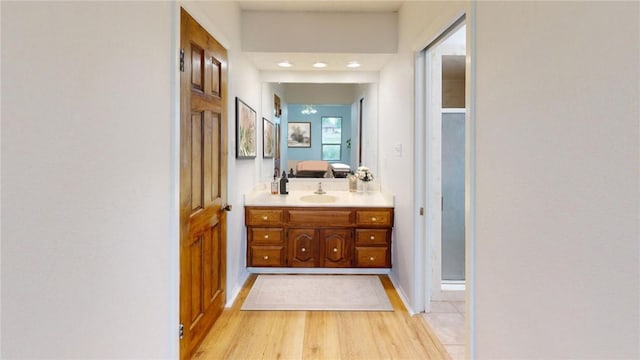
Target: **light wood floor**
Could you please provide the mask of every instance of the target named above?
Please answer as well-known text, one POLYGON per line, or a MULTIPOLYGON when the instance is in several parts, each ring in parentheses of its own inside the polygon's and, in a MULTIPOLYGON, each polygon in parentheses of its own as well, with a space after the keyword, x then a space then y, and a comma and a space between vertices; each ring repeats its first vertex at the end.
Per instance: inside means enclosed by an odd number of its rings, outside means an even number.
POLYGON ((265 359, 318 359, 327 360, 350 359, 449 359, 446 351, 421 316, 409 316, 391 282, 386 275, 380 276, 389 297, 394 308, 393 312, 297 311, 240 311, 240 308, 257 276, 253 274, 247 281, 233 306, 225 310, 194 355, 194 359, 238 359, 242 360, 265 359))

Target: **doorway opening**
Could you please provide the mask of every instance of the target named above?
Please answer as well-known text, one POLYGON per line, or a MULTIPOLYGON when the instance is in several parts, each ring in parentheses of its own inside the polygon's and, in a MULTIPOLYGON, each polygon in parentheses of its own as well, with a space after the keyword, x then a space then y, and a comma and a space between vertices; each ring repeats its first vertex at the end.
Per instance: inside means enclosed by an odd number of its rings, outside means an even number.
POLYGON ((416 193, 424 201, 424 205, 420 204, 417 232, 424 252, 421 256, 425 265, 423 277, 425 318, 453 358, 464 358, 468 333, 466 329, 467 267, 468 232, 470 201, 469 187, 470 181, 470 124, 469 57, 467 51, 467 28, 464 15, 455 21, 421 51, 416 55, 416 144, 422 144, 416 147, 416 167, 419 171, 416 193))
POLYGON ((426 239, 431 250, 429 261, 431 265, 430 297, 426 301, 444 301, 456 295, 445 293, 449 291, 463 291, 465 287, 465 125, 466 37, 466 27, 463 20, 447 30, 440 40, 427 47, 424 51, 426 90, 425 94, 426 112, 426 147, 425 151, 427 184, 425 194, 427 198, 428 212, 431 216, 427 217, 425 226, 427 230, 426 239))

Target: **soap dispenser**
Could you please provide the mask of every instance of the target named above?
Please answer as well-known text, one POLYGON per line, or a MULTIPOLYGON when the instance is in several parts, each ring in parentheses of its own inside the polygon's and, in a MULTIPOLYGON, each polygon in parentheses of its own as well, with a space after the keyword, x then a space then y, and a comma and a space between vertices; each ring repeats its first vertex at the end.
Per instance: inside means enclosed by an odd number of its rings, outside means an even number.
POLYGON ((276 175, 274 174, 273 180, 271 183, 271 194, 273 195, 277 195, 278 193, 278 185, 279 185, 277 180, 276 179, 276 175))
POLYGON ((283 195, 287 195, 288 193, 288 181, 286 171, 283 171, 282 176, 280 180, 280 194, 283 195))

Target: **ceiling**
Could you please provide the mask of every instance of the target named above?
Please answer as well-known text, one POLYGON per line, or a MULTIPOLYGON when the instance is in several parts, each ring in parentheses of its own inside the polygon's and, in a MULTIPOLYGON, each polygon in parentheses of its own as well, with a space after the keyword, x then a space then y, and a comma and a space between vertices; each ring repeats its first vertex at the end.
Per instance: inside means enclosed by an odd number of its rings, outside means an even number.
MULTIPOLYGON (((245 54, 258 70, 265 71, 284 71, 289 72, 293 71, 334 72, 373 72, 380 71, 393 55, 391 54, 367 54, 359 53, 355 54, 339 53, 307 53, 245 52, 245 54), (294 68, 284 69, 276 65, 284 59, 294 64, 294 68), (357 61, 362 65, 358 68, 348 68, 344 65, 351 61, 357 61), (321 69, 313 68, 313 64, 320 61, 327 63, 328 67, 321 69)), ((242 11, 297 12, 338 12, 342 13, 383 12, 397 12, 405 1, 399 0, 371 0, 339 1, 329 0, 325 1, 309 0, 275 1, 237 1, 242 11)))
POLYGON ((336 12, 389 12, 398 11, 404 1, 400 0, 370 0, 342 1, 330 0, 326 1, 308 0, 276 1, 268 1, 262 0, 260 1, 236 1, 242 10, 253 11, 313 11, 336 12))
POLYGON ((245 52, 245 54, 257 69, 264 71, 292 71, 335 72, 339 71, 360 72, 373 72, 380 71, 393 55, 391 54, 372 54, 320 53, 287 53, 245 52), (289 69, 283 69, 276 64, 285 60, 291 62, 294 66, 289 69), (362 65, 357 68, 347 68, 345 65, 352 61, 356 61, 362 65), (315 62, 323 62, 327 64, 326 68, 319 69, 312 66, 315 62))

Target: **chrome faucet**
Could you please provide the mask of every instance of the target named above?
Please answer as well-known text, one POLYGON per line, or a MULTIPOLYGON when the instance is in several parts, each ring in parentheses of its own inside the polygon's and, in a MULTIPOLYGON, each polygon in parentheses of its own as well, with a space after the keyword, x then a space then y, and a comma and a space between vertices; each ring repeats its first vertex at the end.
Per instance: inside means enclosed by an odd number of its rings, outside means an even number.
POLYGON ((327 193, 322 189, 322 184, 320 181, 318 184, 318 189, 313 193, 318 194, 323 194, 327 193))

